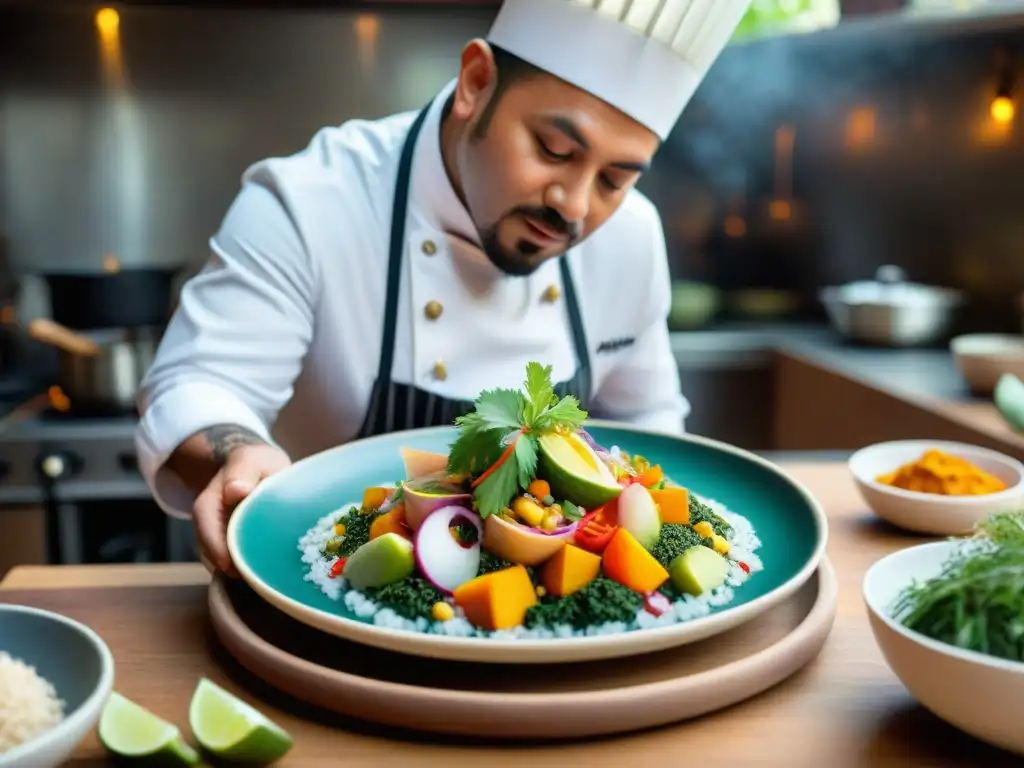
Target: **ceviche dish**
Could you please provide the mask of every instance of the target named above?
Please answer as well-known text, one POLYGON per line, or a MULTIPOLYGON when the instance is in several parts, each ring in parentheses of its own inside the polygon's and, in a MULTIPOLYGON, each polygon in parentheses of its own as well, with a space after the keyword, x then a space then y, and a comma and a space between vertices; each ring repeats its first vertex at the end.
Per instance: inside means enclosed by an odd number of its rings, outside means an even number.
POLYGON ((298 542, 307 580, 362 619, 383 627, 463 637, 546 638, 609 634, 691 621, 731 602, 739 589, 764 568, 757 554, 761 543, 747 518, 666 478, 656 456, 631 455, 617 446, 599 446, 586 430, 587 414, 573 397, 557 397, 551 383, 551 368, 530 363, 521 390, 498 389, 481 392, 470 413, 455 419, 456 437, 445 454, 403 449, 404 479, 367 486, 362 497, 321 518, 298 542))

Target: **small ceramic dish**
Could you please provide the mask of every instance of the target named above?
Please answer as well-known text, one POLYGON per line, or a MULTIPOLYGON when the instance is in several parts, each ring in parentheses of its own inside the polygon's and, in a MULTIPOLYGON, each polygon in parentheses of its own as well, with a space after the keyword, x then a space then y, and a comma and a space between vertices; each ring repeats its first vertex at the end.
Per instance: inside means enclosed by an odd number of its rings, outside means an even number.
POLYGON ((1024 337, 1004 334, 968 334, 953 338, 950 343, 950 349, 959 372, 972 391, 979 394, 990 394, 994 391, 1001 376, 1008 373, 1024 379, 1024 337))
POLYGON ((1010 457, 989 449, 956 442, 923 440, 906 440, 874 444, 858 451, 849 459, 848 466, 863 499, 875 514, 900 528, 917 533, 950 536, 971 534, 976 523, 995 513, 1013 510, 1024 505, 1024 464, 1010 457), (937 449, 949 454, 961 457, 1001 479, 1008 486, 1006 490, 990 494, 974 496, 950 496, 905 490, 880 483, 876 478, 918 459, 928 449, 937 449))
POLYGON ((63 764, 97 724, 114 683, 114 661, 109 648, 97 634, 82 624, 55 613, 18 605, 0 605, 0 651, 34 668, 37 674, 53 686, 57 698, 63 701, 63 719, 54 727, 5 752, 0 752, 0 768, 46 768, 63 764))
POLYGON ((918 702, 938 717, 957 728, 996 747, 1024 755, 1024 731, 1020 724, 1020 703, 1024 698, 1024 664, 958 648, 932 639, 905 627, 891 615, 892 604, 902 590, 916 581, 923 581, 938 575, 960 542, 942 541, 906 548, 881 559, 868 570, 863 581, 863 595, 874 637, 889 667, 918 702))

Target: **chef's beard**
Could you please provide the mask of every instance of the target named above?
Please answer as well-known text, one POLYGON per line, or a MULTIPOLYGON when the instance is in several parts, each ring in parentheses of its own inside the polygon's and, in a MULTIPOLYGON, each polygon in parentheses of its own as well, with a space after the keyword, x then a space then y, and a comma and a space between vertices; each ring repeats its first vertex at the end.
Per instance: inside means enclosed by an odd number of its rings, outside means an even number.
POLYGON ((518 206, 499 218, 497 222, 480 232, 482 248, 493 265, 508 276, 524 277, 531 275, 542 265, 546 258, 536 258, 541 250, 539 246, 525 238, 518 240, 512 250, 504 248, 500 244, 498 234, 498 225, 504 220, 519 215, 542 222, 547 227, 558 233, 567 235, 566 251, 579 240, 579 226, 566 221, 557 211, 549 207, 518 206))

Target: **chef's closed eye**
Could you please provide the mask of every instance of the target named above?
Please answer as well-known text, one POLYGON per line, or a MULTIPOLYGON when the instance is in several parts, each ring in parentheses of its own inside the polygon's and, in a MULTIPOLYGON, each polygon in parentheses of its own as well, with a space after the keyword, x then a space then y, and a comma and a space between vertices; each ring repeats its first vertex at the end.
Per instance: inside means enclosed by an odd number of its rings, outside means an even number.
POLYGON ((573 156, 574 150, 573 144, 564 137, 547 137, 541 134, 537 134, 536 139, 541 154, 547 159, 561 162, 571 160, 573 156))

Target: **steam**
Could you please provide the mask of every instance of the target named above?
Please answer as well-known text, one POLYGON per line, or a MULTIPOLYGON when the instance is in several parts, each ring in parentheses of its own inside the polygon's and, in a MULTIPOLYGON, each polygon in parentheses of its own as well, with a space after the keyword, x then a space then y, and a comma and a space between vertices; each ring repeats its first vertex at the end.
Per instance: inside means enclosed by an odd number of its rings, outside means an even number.
POLYGON ((763 167, 770 170, 777 128, 784 124, 796 125, 796 145, 801 145, 801 124, 825 116, 837 116, 828 122, 835 123, 867 93, 877 100, 889 83, 897 81, 893 72, 911 64, 915 52, 904 39, 901 44, 874 28, 869 36, 841 28, 810 35, 778 37, 729 46, 713 66, 660 153, 671 159, 665 165, 686 165, 721 195, 745 195, 749 177, 763 167))

